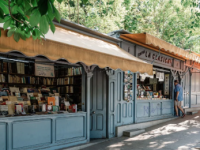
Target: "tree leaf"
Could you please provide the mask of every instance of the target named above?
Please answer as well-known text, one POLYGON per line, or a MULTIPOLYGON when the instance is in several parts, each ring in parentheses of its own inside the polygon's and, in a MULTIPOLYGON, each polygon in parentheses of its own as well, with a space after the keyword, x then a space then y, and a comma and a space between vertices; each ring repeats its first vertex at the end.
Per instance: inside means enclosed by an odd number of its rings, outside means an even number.
POLYGON ((4 23, 4 19, 0 18, 0 23, 4 23))
POLYGON ((31 34, 30 36, 30 32, 26 32, 25 36, 27 37, 25 38, 30 38, 31 34))
POLYGON ((20 34, 20 38, 24 40, 25 42, 26 40, 26 36, 24 32, 21 32, 20 34))
POLYGON ((18 11, 18 7, 19 6, 15 5, 11 8, 11 13, 13 14, 17 14, 18 13, 17 9, 18 11))
POLYGON ((36 7, 37 5, 37 1, 35 0, 31 0, 31 3, 33 7, 36 7))
POLYGON ((49 28, 49 24, 45 15, 41 17, 39 25, 40 29, 40 31, 44 34, 46 34, 48 32, 49 28))
POLYGON ((6 30, 11 24, 12 19, 11 18, 9 19, 5 22, 3 26, 4 30, 6 30))
POLYGON ((25 2, 22 3, 24 8, 24 12, 28 11, 31 7, 30 3, 26 0, 22 0, 25 2))
POLYGON ((16 3, 19 5, 21 5, 23 1, 24 0, 16 0, 16 3))
POLYGON ((20 14, 24 15, 24 12, 19 6, 17 10, 20 14))
POLYGON ((14 39, 17 43, 18 42, 20 38, 20 34, 17 32, 15 32, 14 35, 14 39))
POLYGON ((7 33, 7 37, 11 37, 15 32, 15 30, 17 29, 14 28, 10 29, 7 33))
POLYGON ((41 18, 41 15, 38 9, 35 9, 30 17, 29 21, 32 27, 33 26, 37 26, 41 18))
POLYGON ((0 7, 0 18, 4 19, 2 18, 4 18, 4 13, 2 9, 0 7))
POLYGON ((9 14, 9 12, 8 8, 5 4, 4 2, 6 1, 0 0, 0 7, 3 11, 5 14, 9 14))
POLYGON ((51 21, 53 20, 55 16, 54 11, 53 5, 50 0, 48 3, 48 15, 51 21))
POLYGON ((40 11, 41 16, 42 16, 46 14, 48 10, 48 0, 39 0, 38 3, 39 13, 40 11))
POLYGON ((64 0, 57 0, 61 5, 61 2, 64 0))
MULTIPOLYGON (((86 5, 88 1, 89 0, 82 0, 83 4, 86 5)), ((113 0, 113 2, 114 2, 114 1, 113 0)))
POLYGON ((55 26, 52 21, 51 23, 50 21, 50 28, 53 33, 55 33, 55 26))
POLYGON ((57 9, 54 7, 55 18, 56 18, 59 23, 61 19, 61 16, 57 9))

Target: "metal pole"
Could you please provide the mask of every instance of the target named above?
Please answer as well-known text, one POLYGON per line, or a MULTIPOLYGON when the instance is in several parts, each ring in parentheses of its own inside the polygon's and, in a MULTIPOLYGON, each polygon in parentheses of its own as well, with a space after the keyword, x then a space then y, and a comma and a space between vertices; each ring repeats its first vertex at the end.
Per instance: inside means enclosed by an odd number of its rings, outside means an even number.
POLYGON ((92 72, 88 72, 87 75, 87 110, 86 108, 87 112, 87 140, 89 143, 90 139, 90 104, 91 100, 90 99, 90 95, 91 87, 90 86, 91 78, 93 75, 93 73, 92 72))
POLYGON ((197 104, 197 93, 196 95, 196 106, 197 104))
POLYGON ((189 108, 191 108, 191 84, 192 74, 191 70, 189 70, 189 108))

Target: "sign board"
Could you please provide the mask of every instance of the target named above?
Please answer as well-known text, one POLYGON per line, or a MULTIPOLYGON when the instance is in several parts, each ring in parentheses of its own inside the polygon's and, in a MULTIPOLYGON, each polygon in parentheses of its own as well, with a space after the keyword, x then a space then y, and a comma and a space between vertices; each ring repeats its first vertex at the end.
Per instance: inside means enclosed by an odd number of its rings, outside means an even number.
POLYGON ((136 56, 139 58, 151 61, 155 60, 154 61, 154 62, 162 64, 169 66, 173 66, 172 65, 173 58, 167 56, 162 54, 160 54, 157 52, 150 50, 147 49, 139 46, 137 46, 137 52, 136 56))
POLYGON ((35 76, 51 77, 55 77, 54 66, 50 65, 46 65, 40 64, 35 63, 35 76))
POLYGON ((178 60, 174 59, 174 68, 182 69, 181 68, 181 62, 178 60))
POLYGON ((164 95, 169 95, 169 74, 165 74, 165 80, 164 81, 165 83, 164 86, 165 84, 164 89, 164 95))

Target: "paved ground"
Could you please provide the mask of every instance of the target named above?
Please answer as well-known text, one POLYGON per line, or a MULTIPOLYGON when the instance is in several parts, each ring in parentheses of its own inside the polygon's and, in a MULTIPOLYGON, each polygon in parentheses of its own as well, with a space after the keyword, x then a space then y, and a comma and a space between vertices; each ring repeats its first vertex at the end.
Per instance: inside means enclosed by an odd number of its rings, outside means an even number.
POLYGON ((155 126, 146 129, 146 132, 137 136, 130 138, 120 137, 122 138, 114 138, 104 142, 82 149, 83 150, 200 150, 200 113, 199 113, 195 115, 186 116, 184 119, 180 118, 155 126))

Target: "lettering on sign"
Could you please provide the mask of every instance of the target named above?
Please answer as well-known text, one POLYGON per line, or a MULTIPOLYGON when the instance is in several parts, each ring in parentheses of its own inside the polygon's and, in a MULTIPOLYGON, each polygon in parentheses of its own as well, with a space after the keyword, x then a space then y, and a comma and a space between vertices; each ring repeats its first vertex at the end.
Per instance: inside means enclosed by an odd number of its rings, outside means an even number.
POLYGON ((154 61, 160 63, 170 66, 172 66, 172 58, 165 56, 161 54, 159 56, 159 53, 147 50, 148 49, 138 49, 142 51, 139 51, 137 56, 142 59, 150 60, 151 61, 156 60, 154 61))
POLYGON ((54 70, 54 66, 48 65, 44 65, 35 63, 35 75, 38 76, 51 77, 55 77, 54 70))
POLYGON ((180 69, 181 65, 180 67, 180 61, 175 59, 174 60, 174 68, 176 68, 180 69))

